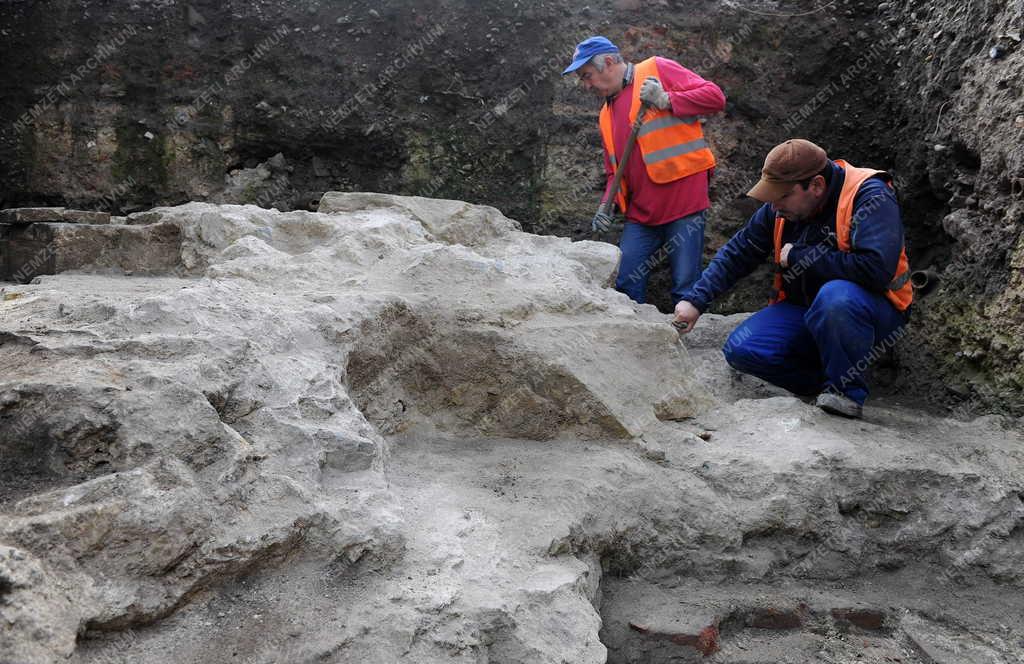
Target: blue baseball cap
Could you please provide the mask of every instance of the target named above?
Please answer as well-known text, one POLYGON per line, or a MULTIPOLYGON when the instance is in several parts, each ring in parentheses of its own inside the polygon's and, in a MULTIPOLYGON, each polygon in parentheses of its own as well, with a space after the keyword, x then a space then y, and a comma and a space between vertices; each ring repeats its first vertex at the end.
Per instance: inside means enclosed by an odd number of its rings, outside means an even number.
POLYGON ((571 63, 562 73, 563 76, 572 72, 578 69, 589 62, 596 55, 606 53, 619 53, 619 49, 609 40, 602 36, 594 36, 583 41, 578 44, 573 54, 573 59, 571 63))

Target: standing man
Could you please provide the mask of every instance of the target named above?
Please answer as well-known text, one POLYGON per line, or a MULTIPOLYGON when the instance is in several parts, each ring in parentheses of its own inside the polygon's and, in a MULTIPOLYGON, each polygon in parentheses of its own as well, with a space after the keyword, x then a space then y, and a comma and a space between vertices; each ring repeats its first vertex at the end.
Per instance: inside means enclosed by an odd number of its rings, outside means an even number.
MULTIPOLYGON (((655 56, 634 65, 624 61, 617 47, 603 36, 587 38, 577 46, 571 63, 563 72, 563 76, 575 71, 582 84, 604 100, 599 122, 603 141, 607 181, 604 202, 617 166, 616 156, 622 154, 643 100, 651 106, 625 168, 623 180, 615 202, 627 218, 620 242, 621 255, 616 288, 638 302, 645 302, 647 284, 655 253, 664 248, 669 258, 672 275, 672 300, 675 305, 700 274, 706 212, 709 206, 708 183, 715 161, 704 137, 699 116, 722 112, 726 100, 720 88, 671 60, 655 56)), ((611 220, 600 214, 594 217, 593 230, 605 230, 611 220)))
POLYGON ((711 302, 771 256, 777 266, 771 304, 746 320, 731 334, 723 350, 728 364, 800 395, 818 395, 816 405, 827 412, 858 419, 869 390, 863 375, 871 359, 900 339, 913 296, 900 211, 888 173, 830 160, 823 149, 808 140, 792 139, 775 147, 766 156, 760 180, 748 195, 765 203, 721 250, 675 308, 675 323, 688 332, 711 302))

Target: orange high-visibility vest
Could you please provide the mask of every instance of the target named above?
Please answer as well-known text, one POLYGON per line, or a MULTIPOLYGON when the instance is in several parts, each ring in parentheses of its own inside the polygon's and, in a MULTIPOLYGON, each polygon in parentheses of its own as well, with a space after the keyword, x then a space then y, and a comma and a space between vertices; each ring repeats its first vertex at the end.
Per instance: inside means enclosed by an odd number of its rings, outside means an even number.
MULTIPOLYGON (((836 211, 836 234, 839 250, 849 253, 852 249, 851 237, 854 226, 863 219, 854 216, 853 210, 855 197, 861 185, 871 177, 881 175, 888 186, 892 189, 892 178, 887 172, 866 168, 853 167, 843 160, 834 160, 845 172, 844 182, 839 198, 836 211)), ((884 294, 899 311, 905 311, 913 301, 913 289, 910 279, 909 263, 904 245, 901 250, 897 268, 884 294)), ((780 261, 782 246, 782 238, 785 219, 777 214, 774 229, 774 257, 777 265, 780 261)), ((782 272, 777 272, 774 278, 772 303, 784 300, 786 296, 783 287, 782 272)))
MULTIPOLYGON (((654 183, 667 183, 714 167, 716 162, 704 136, 699 116, 677 117, 672 115, 671 111, 651 108, 647 113, 637 138, 637 145, 642 155, 648 176, 654 183)), ((633 80, 632 101, 629 118, 631 125, 635 120, 640 108, 640 89, 644 80, 649 77, 660 79, 655 58, 651 57, 635 65, 633 80)), ((606 102, 600 113, 599 121, 603 142, 613 169, 617 167, 613 136, 610 105, 606 102)), ((624 179, 615 200, 624 214, 627 208, 627 197, 626 184, 624 179)))

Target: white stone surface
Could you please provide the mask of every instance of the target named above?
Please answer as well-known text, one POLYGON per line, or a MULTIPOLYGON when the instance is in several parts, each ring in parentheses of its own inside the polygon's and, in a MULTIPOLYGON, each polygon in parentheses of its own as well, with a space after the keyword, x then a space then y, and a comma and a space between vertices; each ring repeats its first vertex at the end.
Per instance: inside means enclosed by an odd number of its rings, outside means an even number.
POLYGON ((0 309, 0 621, 0 650, 19 661, 269 662, 604 662, 609 656, 599 637, 602 574, 691 577, 772 582, 781 575, 830 582, 897 567, 948 570, 942 583, 976 579, 1020 589, 1024 460, 1019 433, 988 420, 970 425, 874 406, 863 423, 836 420, 791 397, 729 375, 716 348, 741 317, 705 317, 683 345, 664 316, 609 289, 618 256, 612 245, 525 234, 495 209, 463 203, 372 194, 327 194, 317 214, 195 203, 133 215, 128 223, 174 222, 184 236, 180 267, 162 278, 67 274, 7 288, 0 309))

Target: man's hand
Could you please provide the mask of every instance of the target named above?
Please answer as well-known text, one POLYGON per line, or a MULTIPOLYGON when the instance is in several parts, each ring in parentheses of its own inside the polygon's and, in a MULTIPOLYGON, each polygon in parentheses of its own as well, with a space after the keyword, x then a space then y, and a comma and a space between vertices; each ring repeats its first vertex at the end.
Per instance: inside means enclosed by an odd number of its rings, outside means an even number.
POLYGON ((692 330, 701 314, 699 310, 689 302, 685 300, 681 300, 675 307, 675 317, 672 323, 679 331, 680 335, 688 333, 692 330))
POLYGON ((663 88, 657 78, 653 77, 648 77, 642 84, 640 92, 640 100, 652 106, 662 110, 670 109, 671 103, 668 93, 663 88))
POLYGON ((791 243, 787 243, 780 249, 780 256, 779 263, 782 267, 787 268, 789 267, 788 262, 788 258, 790 250, 795 246, 791 243))
POLYGON ((605 211, 604 206, 602 206, 595 215, 592 220, 591 227, 592 232, 596 233, 601 232, 605 232, 609 230, 613 221, 612 216, 605 211))

